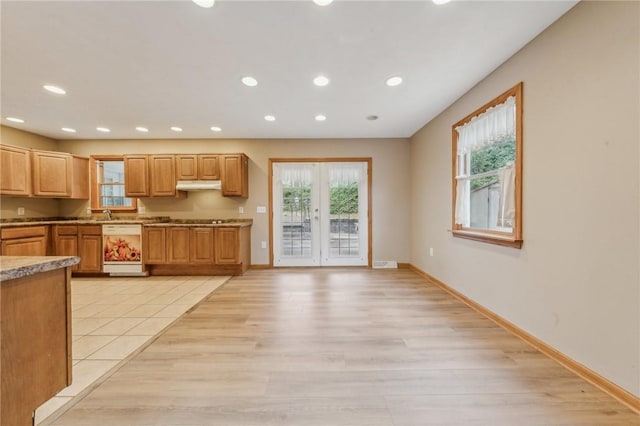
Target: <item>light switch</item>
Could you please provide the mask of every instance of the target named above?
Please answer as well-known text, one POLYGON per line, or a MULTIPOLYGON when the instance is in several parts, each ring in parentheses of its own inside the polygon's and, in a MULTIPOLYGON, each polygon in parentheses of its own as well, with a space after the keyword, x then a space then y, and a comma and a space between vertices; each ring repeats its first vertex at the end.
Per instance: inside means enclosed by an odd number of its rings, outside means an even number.
POLYGON ((238 209, 239 210, 239 214, 244 214, 244 207, 240 206, 238 209))
POLYGON ((17 214, 20 216, 23 216, 25 213, 25 209, 23 207, 19 207, 17 210, 17 214))
POLYGON ((264 206, 257 206, 257 213, 266 213, 266 207, 264 206))

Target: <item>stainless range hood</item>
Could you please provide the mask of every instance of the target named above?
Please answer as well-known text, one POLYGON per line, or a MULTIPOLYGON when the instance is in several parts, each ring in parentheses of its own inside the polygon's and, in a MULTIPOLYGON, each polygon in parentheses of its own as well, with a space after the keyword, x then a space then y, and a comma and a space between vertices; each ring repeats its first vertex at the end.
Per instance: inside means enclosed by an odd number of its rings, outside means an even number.
POLYGON ((179 180, 176 185, 176 190, 181 191, 192 191, 215 190, 221 190, 221 180, 199 180, 195 181, 179 180))

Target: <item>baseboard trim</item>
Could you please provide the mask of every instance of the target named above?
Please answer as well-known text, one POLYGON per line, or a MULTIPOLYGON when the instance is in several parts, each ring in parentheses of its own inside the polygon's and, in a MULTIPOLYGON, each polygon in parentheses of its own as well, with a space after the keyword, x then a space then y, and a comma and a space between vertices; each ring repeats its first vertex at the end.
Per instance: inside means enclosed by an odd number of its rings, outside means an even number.
POLYGON ((399 262, 397 263, 398 269, 409 269, 411 268, 411 264, 409 263, 401 263, 399 262))
POLYGON ((636 396, 566 355, 517 326, 459 292, 438 279, 409 263, 410 269, 434 284, 479 313, 514 335, 571 371, 614 398, 640 415, 640 398, 636 396))
POLYGON ((272 266, 268 264, 251 264, 250 266, 249 264, 249 269, 254 269, 258 270, 261 269, 272 269, 272 266))

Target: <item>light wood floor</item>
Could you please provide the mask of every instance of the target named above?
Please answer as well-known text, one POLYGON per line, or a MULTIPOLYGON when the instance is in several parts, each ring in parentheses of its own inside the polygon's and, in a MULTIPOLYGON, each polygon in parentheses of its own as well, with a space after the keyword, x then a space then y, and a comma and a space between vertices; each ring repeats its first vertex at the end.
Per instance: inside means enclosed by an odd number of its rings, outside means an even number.
POLYGON ((323 426, 346 425, 518 425, 639 425, 640 418, 622 405, 514 337, 409 270, 372 270, 358 269, 305 269, 249 271, 245 276, 233 278, 56 421, 55 425, 314 425, 323 426))

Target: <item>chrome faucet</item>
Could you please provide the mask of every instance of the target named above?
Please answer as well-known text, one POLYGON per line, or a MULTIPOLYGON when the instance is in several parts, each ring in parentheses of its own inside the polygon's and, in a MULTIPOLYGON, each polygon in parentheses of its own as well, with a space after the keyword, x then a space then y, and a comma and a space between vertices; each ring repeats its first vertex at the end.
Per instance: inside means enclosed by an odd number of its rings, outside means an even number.
POLYGON ((112 213, 110 209, 106 209, 102 212, 106 215, 106 219, 109 221, 113 220, 112 219, 112 213))

